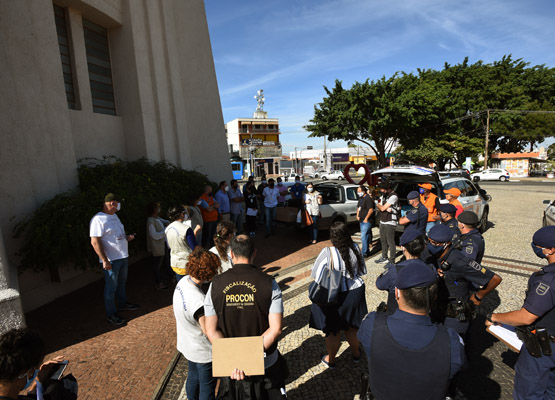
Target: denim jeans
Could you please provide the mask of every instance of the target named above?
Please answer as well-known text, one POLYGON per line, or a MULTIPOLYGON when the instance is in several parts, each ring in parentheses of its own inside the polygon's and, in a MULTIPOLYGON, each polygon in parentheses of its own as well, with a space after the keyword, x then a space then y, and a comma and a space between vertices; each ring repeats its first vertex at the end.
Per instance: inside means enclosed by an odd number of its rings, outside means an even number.
POLYGON ((369 244, 371 244, 372 240, 372 227, 371 222, 360 222, 361 241, 362 243, 362 254, 365 255, 369 252, 369 244))
POLYGON ((128 258, 119 259, 111 261, 112 269, 110 270, 104 270, 105 285, 104 290, 104 298, 106 314, 109 317, 113 316, 116 312, 116 301, 118 307, 122 307, 127 303, 126 292, 126 283, 128 272, 128 258))
POLYGON ((266 234, 270 234, 273 233, 273 229, 274 221, 276 214, 276 208, 275 206, 273 207, 265 207, 265 218, 266 234))
POLYGON ((238 235, 242 233, 242 214, 237 214, 231 213, 230 216, 231 217, 231 221, 235 224, 236 228, 236 235, 238 235))
POLYGON ((209 249, 210 248, 214 245, 213 238, 216 233, 216 230, 218 222, 216 221, 204 221, 203 227, 202 230, 202 245, 205 249, 209 249))
POLYGON ((215 391, 217 379, 212 376, 212 363, 196 363, 189 360, 188 363, 188 374, 186 384, 186 394, 188 399, 195 400, 215 400, 215 391))
POLYGON ((318 231, 318 226, 319 216, 317 215, 311 215, 312 221, 313 219, 313 223, 310 227, 311 231, 311 239, 315 241, 317 241, 318 231))

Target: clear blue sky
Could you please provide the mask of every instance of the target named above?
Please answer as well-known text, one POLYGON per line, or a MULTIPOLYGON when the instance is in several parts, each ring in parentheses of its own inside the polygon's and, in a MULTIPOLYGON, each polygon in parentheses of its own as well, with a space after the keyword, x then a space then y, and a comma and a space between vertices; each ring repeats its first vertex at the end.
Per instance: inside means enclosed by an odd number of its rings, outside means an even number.
MULTIPOLYGON (((270 0, 265 1, 239 0, 205 0, 206 10, 225 123, 239 117, 251 117, 257 105, 253 97, 259 89, 263 89, 266 97, 264 108, 270 118, 279 118, 284 153, 293 150, 293 146, 323 146, 323 138, 311 139, 302 127, 313 117, 314 106, 326 95, 322 86, 333 87, 335 79, 342 80, 347 89, 356 81, 375 80, 384 76, 389 77, 397 71, 414 72, 418 68, 442 69, 445 62, 456 65, 468 56, 471 63, 481 60, 489 63, 500 59, 507 53, 535 65, 555 66, 555 3, 551 0, 470 0, 466 1, 420 0, 381 1, 375 0, 270 0)), ((345 142, 332 142, 331 147, 343 146, 345 142)))

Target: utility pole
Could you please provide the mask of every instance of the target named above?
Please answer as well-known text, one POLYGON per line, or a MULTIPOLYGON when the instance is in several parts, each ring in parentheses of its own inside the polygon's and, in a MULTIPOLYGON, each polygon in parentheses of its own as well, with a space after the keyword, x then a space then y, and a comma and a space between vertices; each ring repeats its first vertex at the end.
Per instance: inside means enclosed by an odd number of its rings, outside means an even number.
POLYGON ((295 149, 295 164, 294 162, 295 168, 295 173, 297 176, 298 172, 298 164, 297 151, 297 147, 293 148, 295 149))
POLYGON ((327 162, 326 145, 326 135, 324 135, 324 171, 328 171, 327 166, 327 162))
POLYGON ((484 170, 488 168, 488 151, 489 141, 490 121, 490 111, 488 108, 487 113, 486 131, 485 144, 484 164, 484 170))

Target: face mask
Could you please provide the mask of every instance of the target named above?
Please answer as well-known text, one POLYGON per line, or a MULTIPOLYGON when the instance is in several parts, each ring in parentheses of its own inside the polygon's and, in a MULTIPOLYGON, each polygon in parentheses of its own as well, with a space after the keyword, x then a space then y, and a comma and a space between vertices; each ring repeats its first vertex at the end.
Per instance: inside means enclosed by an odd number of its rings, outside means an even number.
POLYGON ((427 246, 428 251, 435 257, 441 254, 445 249, 445 245, 435 246, 429 243, 427 246))
POLYGON ((534 252, 539 258, 546 258, 547 256, 543 253, 543 249, 541 248, 536 247, 536 246, 532 241, 531 245, 534 252))
POLYGON ((419 188, 419 192, 420 194, 424 194, 425 193, 425 189, 421 188, 419 188))
POLYGON ((229 186, 225 186, 224 191, 228 192, 227 191, 229 190, 229 186))
POLYGON ((278 182, 277 184, 278 186, 282 186, 282 182, 278 182))
POLYGON ((197 201, 196 205, 200 205, 202 201, 203 200, 198 200, 200 201, 197 201))
POLYGON ((297 184, 301 182, 299 180, 295 180, 295 184, 297 184))
POLYGON ((309 191, 307 192, 311 192, 309 193, 313 192, 313 190, 315 189, 311 188, 306 189, 309 191))
POLYGON ((24 390, 28 388, 30 386, 37 376, 39 371, 40 370, 36 369, 32 378, 30 380, 27 376, 27 379, 25 387, 22 389, 24 390))
POLYGON ((186 221, 190 218, 189 217, 187 213, 184 213, 184 221, 186 221))
POLYGON ((361 192, 357 192, 358 197, 362 198, 364 195, 365 194, 361 192))
POLYGON ((268 182, 266 180, 262 180, 262 184, 266 184, 268 182))
POLYGON ((121 204, 119 201, 116 208, 117 211, 120 211, 121 209, 121 204))

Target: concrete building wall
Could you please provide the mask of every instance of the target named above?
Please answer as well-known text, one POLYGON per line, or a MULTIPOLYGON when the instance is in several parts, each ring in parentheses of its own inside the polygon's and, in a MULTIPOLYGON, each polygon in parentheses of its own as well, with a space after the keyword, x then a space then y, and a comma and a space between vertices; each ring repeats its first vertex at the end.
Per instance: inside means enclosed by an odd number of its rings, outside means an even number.
POLYGON ((188 169, 194 169, 206 174, 214 181, 229 179, 231 173, 222 114, 204 7, 202 0, 172 0, 150 1, 120 0, 55 0, 56 4, 66 8, 78 110, 69 110, 66 99, 52 1, 48 0, 0 1, 0 69, 0 109, 3 145, 0 149, 0 223, 8 262, 1 262, 0 274, 7 283, 0 290, 20 290, 24 308, 32 309, 101 276, 64 271, 63 283, 50 283, 48 273, 38 274, 26 273, 17 278, 15 253, 18 247, 11 234, 14 224, 34 211, 38 206, 58 193, 76 189, 78 159, 112 155, 129 159, 144 157, 154 160, 166 160, 188 169), (93 113, 82 21, 83 17, 106 28, 108 33, 116 110, 116 116, 93 113))

